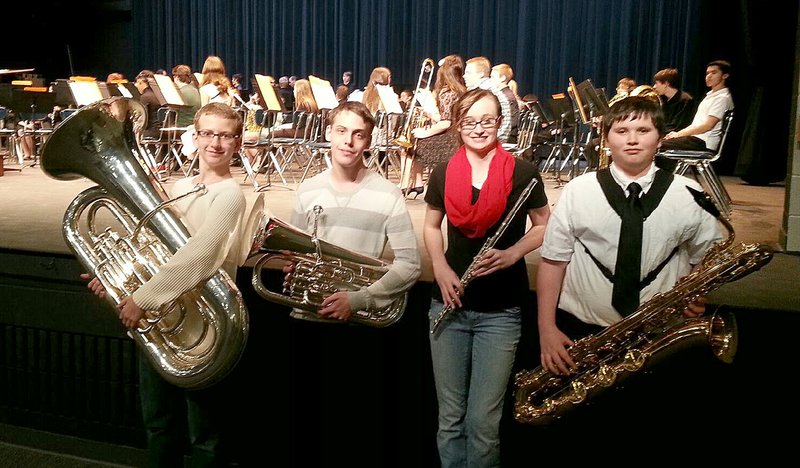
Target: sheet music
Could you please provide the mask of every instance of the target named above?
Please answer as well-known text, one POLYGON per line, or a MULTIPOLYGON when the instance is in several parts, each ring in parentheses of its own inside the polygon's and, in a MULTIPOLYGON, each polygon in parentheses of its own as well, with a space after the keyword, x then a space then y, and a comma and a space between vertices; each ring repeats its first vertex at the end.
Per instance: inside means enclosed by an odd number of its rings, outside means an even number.
POLYGON ((197 81, 197 84, 198 86, 203 82, 204 76, 202 73, 194 72, 196 73, 193 73, 194 76, 197 81))
POLYGON ((384 85, 376 84, 375 87, 381 100, 384 111, 388 113, 401 114, 403 113, 402 108, 400 105, 398 96, 390 85, 384 85))
POLYGON ((75 102, 79 106, 89 105, 95 102, 102 100, 103 98, 98 85, 97 82, 91 81, 80 81, 76 82, 70 81, 69 86, 75 102))
POLYGON ((338 101, 336 98, 334 90, 329 81, 321 79, 312 75, 309 75, 309 80, 316 103, 320 109, 332 109, 338 106, 338 101))
POLYGON ((425 88, 417 91, 417 101, 420 105, 424 112, 428 115, 434 115, 438 114, 438 108, 434 97, 432 92, 429 89, 425 88))
POLYGON ((279 112, 283 110, 281 103, 271 83, 275 80, 271 76, 265 75, 255 74, 255 80, 261 94, 261 98, 266 105, 268 110, 279 112))
POLYGON ((127 88, 121 84, 116 85, 121 95, 127 98, 133 98, 133 96, 127 88))
POLYGON ((166 105, 182 106, 186 105, 174 82, 170 77, 163 75, 154 75, 155 82, 157 83, 157 88, 161 93, 166 105))

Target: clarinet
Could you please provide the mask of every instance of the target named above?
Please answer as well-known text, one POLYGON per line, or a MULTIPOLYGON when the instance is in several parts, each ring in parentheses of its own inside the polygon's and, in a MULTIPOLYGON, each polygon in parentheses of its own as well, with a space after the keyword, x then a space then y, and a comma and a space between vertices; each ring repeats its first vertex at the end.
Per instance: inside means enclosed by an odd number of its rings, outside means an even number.
MULTIPOLYGON (((466 288, 473 278, 474 270, 476 265, 487 252, 494 247, 497 242, 502 236, 514 217, 522 206, 527 200, 538 182, 537 178, 533 177, 521 194, 496 231, 485 243, 461 277, 460 282, 462 289, 466 288)), ((435 334, 441 325, 452 313, 455 309, 455 305, 445 305, 440 313, 434 320, 430 330, 430 334, 435 334)))

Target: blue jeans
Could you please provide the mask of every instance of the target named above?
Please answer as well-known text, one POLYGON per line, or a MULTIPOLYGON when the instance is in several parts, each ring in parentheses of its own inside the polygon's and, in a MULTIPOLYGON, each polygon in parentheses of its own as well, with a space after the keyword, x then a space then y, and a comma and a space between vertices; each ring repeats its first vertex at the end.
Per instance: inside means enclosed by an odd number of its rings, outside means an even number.
MULTIPOLYGON (((462 309, 453 312, 449 320, 443 322, 437 334, 430 336, 430 343, 439 410, 437 442, 442 468, 459 467, 494 467, 500 465, 499 423, 502 415, 504 399, 521 333, 521 315, 519 306, 488 313, 462 309)), ((433 299, 429 313, 431 323, 443 308, 443 303, 433 299)))
POLYGON ((207 467, 220 465, 219 445, 220 441, 219 426, 214 407, 223 403, 214 397, 214 387, 208 389, 189 391, 175 386, 165 381, 153 368, 149 361, 139 350, 138 367, 142 415, 147 437, 149 467, 182 467, 184 463, 186 429, 188 425, 192 467, 207 467))

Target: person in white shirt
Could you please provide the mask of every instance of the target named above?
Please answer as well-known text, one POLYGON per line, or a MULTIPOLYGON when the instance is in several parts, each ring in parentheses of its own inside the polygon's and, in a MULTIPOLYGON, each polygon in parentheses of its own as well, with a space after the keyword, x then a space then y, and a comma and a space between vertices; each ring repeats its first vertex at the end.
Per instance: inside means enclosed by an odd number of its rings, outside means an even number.
POLYGON ((662 149, 717 150, 721 137, 722 120, 726 112, 734 108, 734 104, 729 90, 726 83, 730 76, 730 62, 719 60, 708 63, 706 70, 705 81, 710 90, 699 105, 693 120, 689 126, 677 131, 671 132, 665 136, 662 145, 662 149))
MULTIPOLYGON (((688 178, 657 168, 653 160, 664 135, 664 117, 660 105, 645 97, 629 97, 616 103, 605 117, 604 127, 613 162, 609 168, 579 176, 565 186, 548 223, 540 253, 542 258, 537 275, 538 320, 542 367, 555 374, 567 374, 577 368, 567 350, 578 338, 595 333, 619 321, 657 293, 668 290, 699 263, 708 249, 722 237, 716 220, 697 204, 687 187, 699 189, 699 185, 688 178), (642 234, 636 249, 619 248, 636 229, 642 234), (620 262, 622 251, 633 252, 640 258, 635 262, 620 262), (622 217, 631 202, 641 207, 635 216, 622 217), (634 223, 623 229, 623 223, 638 216, 638 226, 634 223), (628 281, 626 291, 619 287, 623 277, 628 281)), ((697 299, 684 313, 693 317, 704 312, 704 299, 697 299)))

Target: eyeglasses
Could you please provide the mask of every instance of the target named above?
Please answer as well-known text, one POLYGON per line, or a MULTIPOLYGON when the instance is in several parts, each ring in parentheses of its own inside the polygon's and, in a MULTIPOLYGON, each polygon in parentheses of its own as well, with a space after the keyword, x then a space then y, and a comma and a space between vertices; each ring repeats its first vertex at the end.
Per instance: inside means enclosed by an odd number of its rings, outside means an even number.
POLYGON ((214 137, 219 137, 222 142, 230 143, 240 138, 240 135, 238 135, 227 133, 218 133, 208 130, 198 130, 196 132, 199 138, 210 140, 214 137))
POLYGON ((460 127, 462 130, 471 131, 475 129, 479 123, 483 129, 490 129, 496 127, 501 117, 484 117, 478 121, 471 119, 465 119, 460 122, 460 127))

